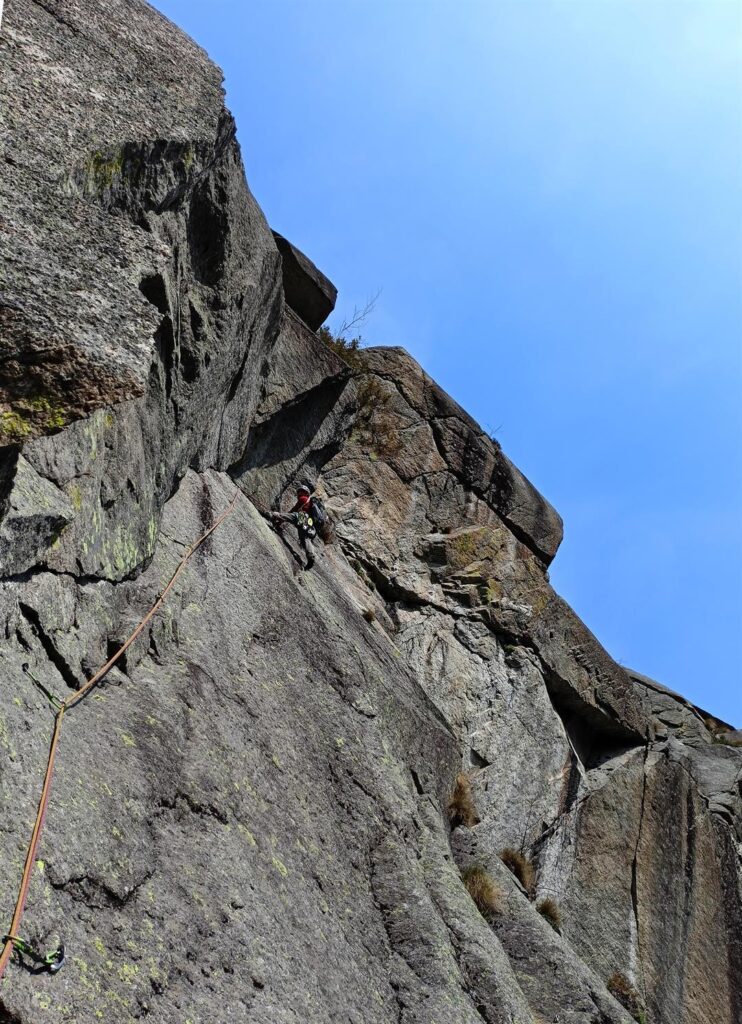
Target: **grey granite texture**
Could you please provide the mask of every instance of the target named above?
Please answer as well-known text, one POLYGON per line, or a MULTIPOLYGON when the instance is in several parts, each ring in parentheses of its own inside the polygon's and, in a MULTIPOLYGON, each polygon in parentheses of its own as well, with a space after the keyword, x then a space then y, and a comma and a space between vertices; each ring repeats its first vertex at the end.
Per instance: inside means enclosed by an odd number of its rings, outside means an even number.
POLYGON ((7 0, 0 36, 0 677, 0 920, 10 921, 47 755, 53 715, 34 678, 62 698, 73 694, 130 634, 190 545, 238 493, 234 512, 190 560, 164 606, 102 684, 65 717, 51 804, 21 931, 45 949, 62 937, 67 961, 55 976, 11 964, 0 987, 0 1024, 97 1024, 98 1020, 165 1024, 629 1024, 632 1018, 607 989, 617 971, 631 984, 646 1024, 739 1024, 742 1019, 742 755, 735 732, 653 681, 619 667, 549 584, 548 568, 563 535, 560 517, 492 440, 402 349, 367 349, 346 359, 322 345, 312 330, 335 289, 302 253, 303 287, 296 296, 272 234, 246 183, 232 118, 224 108, 220 72, 197 46, 141 0, 7 0), (275 532, 264 513, 291 501, 295 481, 311 476, 331 513, 336 534, 310 573, 300 571, 294 531, 275 532), (499 907, 480 912, 463 881, 475 865, 489 873, 499 907), (471 824, 452 827, 449 803, 462 772, 471 788, 471 824), (505 846, 520 850, 536 872, 531 894, 499 858, 505 846), (545 898, 555 901, 562 921, 554 928, 541 912, 545 898))

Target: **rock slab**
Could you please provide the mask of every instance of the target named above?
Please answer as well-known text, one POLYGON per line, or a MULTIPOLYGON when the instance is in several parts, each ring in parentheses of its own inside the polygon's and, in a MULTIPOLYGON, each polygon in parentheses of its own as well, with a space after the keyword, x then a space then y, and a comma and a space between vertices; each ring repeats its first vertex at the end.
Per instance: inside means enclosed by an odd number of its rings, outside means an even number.
POLYGON ((334 288, 301 252, 273 235, 246 183, 233 121, 224 107, 220 72, 197 46, 141 0, 8 0, 0 38, 0 234, 0 616, 3 699, 0 708, 0 916, 10 921, 48 750, 52 715, 34 679, 62 698, 73 694, 128 638, 188 548, 238 494, 233 512, 194 554, 157 615, 99 687, 65 717, 53 794, 23 924, 23 937, 45 949, 64 939, 66 966, 52 977, 12 963, 0 988, 0 1019, 11 1024, 124 1022, 298 1024, 630 1024, 632 1018, 611 993, 618 972, 651 1024, 738 1024, 742 1017, 742 754, 730 732, 673 693, 618 665, 549 585, 548 568, 563 535, 559 515, 494 442, 402 349, 363 350, 348 362, 322 345, 314 332, 334 302, 334 288), (336 538, 305 573, 293 531, 274 532, 264 512, 287 504, 295 481, 311 476, 334 518, 336 538), (488 875, 491 903, 476 902, 466 884, 473 868, 488 875), (531 862, 527 886, 500 859, 507 846, 531 862), (469 813, 452 819, 450 800, 464 787, 469 813))

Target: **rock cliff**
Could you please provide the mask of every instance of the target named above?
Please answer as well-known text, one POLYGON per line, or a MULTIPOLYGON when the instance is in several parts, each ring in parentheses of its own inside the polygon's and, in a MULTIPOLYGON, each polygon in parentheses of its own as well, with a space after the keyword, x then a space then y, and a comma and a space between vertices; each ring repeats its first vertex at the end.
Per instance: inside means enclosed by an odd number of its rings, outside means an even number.
POLYGON ((141 0, 7 0, 0 36, 0 614, 3 698, 0 713, 0 912, 10 922, 47 756, 53 714, 37 682, 64 699, 74 693, 123 642, 153 602, 186 548, 239 493, 234 512, 194 555, 158 616, 99 686, 66 716, 53 792, 22 931, 33 944, 66 946, 66 965, 54 975, 11 963, 0 987, 0 1022, 150 1021, 166 1024, 321 1024, 739 1024, 742 1019, 742 754, 731 731, 669 690, 616 664, 549 584, 548 569, 561 540, 561 518, 478 425, 400 348, 367 349, 343 359, 314 333, 334 304, 335 288, 304 254, 270 229, 246 184, 232 119, 224 108, 220 72, 194 43, 141 0), (312 477, 334 517, 337 536, 310 573, 300 571, 291 532, 275 533, 260 511, 286 505, 296 478, 312 477), (492 900, 472 898, 474 868, 487 877, 492 900))

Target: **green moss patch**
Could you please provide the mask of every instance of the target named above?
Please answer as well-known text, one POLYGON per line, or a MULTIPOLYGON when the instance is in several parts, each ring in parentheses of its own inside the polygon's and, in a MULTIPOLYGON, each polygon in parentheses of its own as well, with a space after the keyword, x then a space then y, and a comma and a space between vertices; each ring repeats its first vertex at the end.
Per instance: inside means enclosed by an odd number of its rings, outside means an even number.
POLYGON ((0 444, 16 443, 24 441, 30 437, 53 432, 62 428, 69 422, 66 407, 52 397, 37 395, 31 395, 14 401, 9 409, 0 412, 0 444))
POLYGON ((123 164, 123 152, 119 151, 113 154, 107 154, 100 151, 94 151, 85 163, 85 171, 90 189, 95 192, 100 193, 111 188, 116 177, 121 175, 123 164))

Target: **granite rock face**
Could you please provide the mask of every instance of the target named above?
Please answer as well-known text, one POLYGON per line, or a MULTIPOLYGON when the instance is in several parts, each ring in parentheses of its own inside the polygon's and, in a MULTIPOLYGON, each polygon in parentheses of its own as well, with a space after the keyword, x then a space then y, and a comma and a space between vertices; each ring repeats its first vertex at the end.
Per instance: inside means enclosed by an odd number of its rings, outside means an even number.
POLYGON ((4 506, 0 526, 0 572, 4 577, 22 573, 35 564, 41 552, 48 551, 58 537, 62 529, 72 521, 75 514, 73 506, 64 493, 55 484, 38 474, 18 451, 10 451, 6 473, 4 506))
POLYGON ((310 329, 316 331, 327 318, 334 308, 338 290, 327 277, 299 250, 275 230, 273 234, 282 259, 282 273, 285 299, 288 305, 310 329))
POLYGON ((3 171, 0 181, 0 235, 4 257, 0 285, 0 415, 5 443, 49 432, 100 407, 144 394, 149 376, 159 315, 138 290, 141 278, 156 271, 167 254, 158 239, 125 219, 108 216, 102 204, 83 201, 74 184, 82 176, 103 199, 122 175, 125 144, 142 140, 213 140, 222 107, 220 74, 188 40, 173 35, 166 20, 139 4, 92 5, 72 0, 6 4, 2 27, 2 107, 0 113, 0 142, 3 171))
POLYGON ((0 190, 0 226, 6 230, 0 299, 24 311, 0 343, 9 347, 0 375, 6 443, 51 433, 23 446, 31 467, 63 490, 79 513, 45 560, 50 568, 116 580, 136 571, 152 553, 162 505, 189 466, 227 468, 243 450, 244 436, 260 398, 259 381, 279 332, 282 306, 280 260, 270 229, 246 186, 232 120, 224 110, 220 74, 203 53, 145 4, 44 4, 18 2, 6 7, 2 35, 4 170, 0 190), (71 432, 57 433, 67 420, 76 420, 71 432), (42 330, 43 318, 51 319, 55 333, 42 330))
POLYGON ((160 612, 97 689, 66 715, 51 803, 21 931, 45 949, 62 937, 68 958, 59 974, 35 974, 12 962, 0 987, 0 1020, 15 1023, 117 1021, 394 1024, 739 1024, 742 1016, 742 754, 732 730, 653 681, 617 665, 549 584, 548 567, 561 541, 561 518, 484 431, 401 349, 365 349, 346 362, 313 333, 334 303, 334 288, 302 253, 272 233, 247 187, 218 69, 178 30, 140 0, 7 0, 0 37, 0 234, 0 615, 3 700, 0 711, 1 915, 10 922, 47 754, 53 715, 35 680, 62 699, 73 694, 130 634, 191 544, 238 493, 234 511, 191 559, 160 612), (306 573, 292 531, 276 532, 260 512, 288 504, 296 478, 312 477, 334 518, 336 539, 306 573), (498 908, 477 907, 464 882, 473 867, 488 872, 498 908), (533 865, 534 885, 523 885, 499 858, 504 847, 517 848, 533 865), (472 807, 455 828, 449 805, 462 772, 472 807), (641 1007, 633 1018, 613 996, 620 973, 641 1007))

